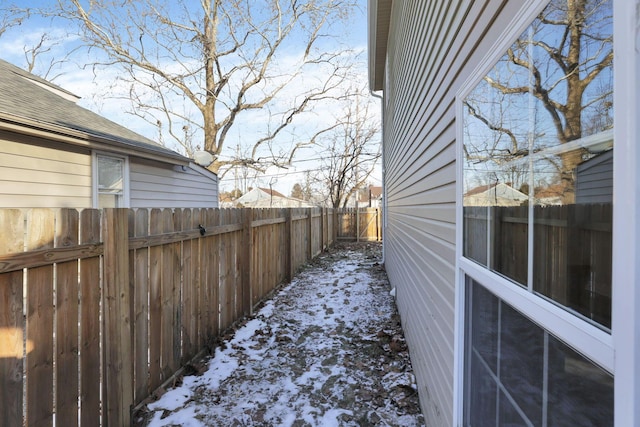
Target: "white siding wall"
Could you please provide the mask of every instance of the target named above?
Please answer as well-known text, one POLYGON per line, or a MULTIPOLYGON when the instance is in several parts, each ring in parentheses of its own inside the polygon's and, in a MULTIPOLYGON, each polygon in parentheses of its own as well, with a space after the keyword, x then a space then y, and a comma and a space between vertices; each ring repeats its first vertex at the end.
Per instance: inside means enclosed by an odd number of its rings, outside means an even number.
POLYGON ((385 241, 385 264, 391 282, 397 289, 397 301, 417 378, 422 407, 428 426, 450 426, 453 422, 455 288, 456 147, 455 98, 457 91, 490 48, 497 36, 512 19, 520 2, 501 1, 395 0, 393 4, 388 47, 384 94, 385 98, 384 149, 388 208, 385 241))
POLYGON ((196 207, 218 207, 218 198, 217 179, 204 175, 193 168, 188 166, 183 169, 181 166, 162 165, 157 163, 151 163, 132 158, 130 158, 130 206, 150 208, 157 207, 173 207, 177 208, 196 207))
MULTIPOLYGON (((5 133, 0 133, 0 208, 60 207, 77 208, 86 208, 91 207, 91 157, 89 152, 83 153, 64 151, 54 146, 44 146, 32 145, 11 141, 16 136, 5 133)), ((34 142, 27 138, 21 138, 22 142, 34 142)))

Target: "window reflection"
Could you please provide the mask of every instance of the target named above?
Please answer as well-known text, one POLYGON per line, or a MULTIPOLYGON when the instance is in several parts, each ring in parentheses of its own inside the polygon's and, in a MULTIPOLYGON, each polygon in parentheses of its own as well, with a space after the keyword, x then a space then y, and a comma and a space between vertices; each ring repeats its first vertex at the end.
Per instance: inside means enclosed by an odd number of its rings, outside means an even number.
POLYGON ((611 323, 611 228, 613 160, 612 0, 552 0, 548 5, 464 100, 464 255, 524 286, 608 328, 611 323))

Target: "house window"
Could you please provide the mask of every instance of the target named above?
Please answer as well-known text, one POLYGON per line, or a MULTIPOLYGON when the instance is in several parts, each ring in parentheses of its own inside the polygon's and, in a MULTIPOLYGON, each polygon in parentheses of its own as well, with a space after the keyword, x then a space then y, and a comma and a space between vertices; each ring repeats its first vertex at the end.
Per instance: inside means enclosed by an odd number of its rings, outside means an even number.
POLYGON ((613 149, 613 78, 612 1, 568 0, 552 0, 489 70, 462 99, 463 119, 463 256, 480 264, 534 294, 560 305, 580 317, 607 330, 611 328, 611 312, 613 149))
POLYGON ((536 426, 575 425, 613 425, 613 342, 611 332, 613 189, 613 0, 538 0, 528 3, 498 47, 459 94, 459 177, 462 181, 458 218, 462 228, 458 229, 459 325, 459 405, 465 426, 523 425, 536 426))
POLYGON ((571 426, 596 427, 613 425, 613 377, 605 371, 561 342, 473 280, 466 278, 466 311, 471 326, 467 330, 465 341, 466 354, 464 426, 571 426))
POLYGON ((125 206, 125 167, 126 163, 124 158, 120 158, 101 155, 96 155, 97 173, 97 208, 116 208, 125 206))

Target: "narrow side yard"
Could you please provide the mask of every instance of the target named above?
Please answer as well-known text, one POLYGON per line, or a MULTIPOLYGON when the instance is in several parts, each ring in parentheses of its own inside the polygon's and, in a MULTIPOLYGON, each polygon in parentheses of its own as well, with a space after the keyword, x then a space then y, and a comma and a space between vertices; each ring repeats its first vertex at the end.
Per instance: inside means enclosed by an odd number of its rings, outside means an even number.
POLYGON ((389 284, 380 262, 381 248, 379 243, 340 244, 320 256, 300 272, 292 282, 281 289, 250 318, 239 325, 220 342, 213 357, 190 369, 193 375, 182 377, 176 387, 167 391, 156 401, 149 404, 136 415, 136 424, 143 426, 417 426, 423 425, 413 373, 389 284))

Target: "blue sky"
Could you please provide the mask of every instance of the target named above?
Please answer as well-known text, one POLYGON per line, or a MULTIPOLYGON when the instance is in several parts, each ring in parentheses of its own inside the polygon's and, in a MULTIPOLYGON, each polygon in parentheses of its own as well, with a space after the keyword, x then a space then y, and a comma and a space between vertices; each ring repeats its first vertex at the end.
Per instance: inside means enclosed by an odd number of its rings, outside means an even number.
MULTIPOLYGON (((111 90, 118 91, 114 86, 116 78, 115 71, 102 70, 94 76, 92 69, 85 66, 93 61, 99 53, 73 49, 79 46, 78 40, 68 34, 63 22, 42 18, 32 18, 19 27, 10 29, 0 39, 0 58, 22 67, 26 67, 25 46, 34 46, 40 39, 41 35, 46 33, 54 42, 48 55, 44 55, 34 71, 41 76, 45 73, 51 60, 68 59, 60 64, 54 66, 46 78, 81 97, 79 104, 156 141, 159 139, 158 129, 139 118, 124 112, 129 106, 127 103, 109 98, 107 92, 111 90)), ((304 170, 312 170, 319 165, 313 161, 322 155, 318 151, 308 149, 300 153, 300 162, 288 171, 271 169, 259 179, 249 180, 248 185, 268 187, 270 183, 282 193, 289 194, 294 183, 304 181, 304 170)), ((350 23, 344 29, 344 35, 340 37, 340 42, 355 50, 362 51, 359 59, 363 65, 359 67, 356 79, 361 84, 366 84, 366 45, 367 39, 366 0, 359 0, 360 8, 351 18, 350 23)), ((255 138, 261 130, 252 123, 259 123, 256 118, 241 125, 242 131, 228 138, 222 158, 232 155, 242 140, 255 138)), ((309 123, 325 120, 331 120, 332 111, 319 109, 311 113, 305 118, 309 123)), ((305 127, 296 128, 296 134, 286 135, 281 143, 285 152, 298 136, 305 133, 305 127)), ((221 191, 230 191, 235 184, 232 180, 235 174, 229 172, 221 184, 221 191)), ((33 0, 29 2, 29 7, 47 7, 57 0, 33 0)), ((372 182, 380 186, 380 173, 378 170, 372 182)))

